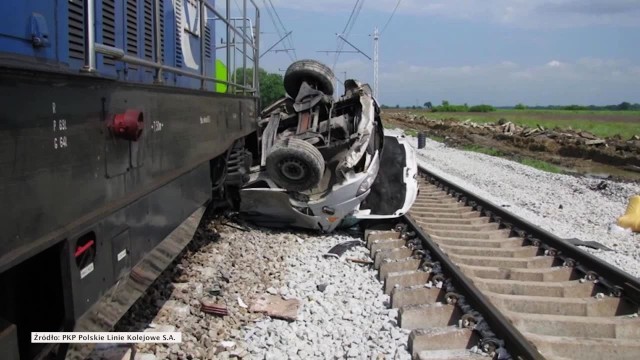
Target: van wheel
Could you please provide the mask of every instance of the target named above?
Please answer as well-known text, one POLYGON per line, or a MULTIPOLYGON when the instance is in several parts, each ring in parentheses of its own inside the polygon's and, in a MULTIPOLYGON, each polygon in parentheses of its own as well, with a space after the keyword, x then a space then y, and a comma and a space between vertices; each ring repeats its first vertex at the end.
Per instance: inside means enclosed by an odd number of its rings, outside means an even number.
POLYGON ((266 162, 266 171, 273 181, 284 189, 294 191, 303 191, 311 189, 318 185, 323 176, 325 168, 325 163, 321 154, 317 148, 305 141, 293 138, 276 143, 267 157, 266 162))
POLYGON ((326 95, 331 96, 334 92, 335 75, 331 69, 325 65, 315 60, 300 60, 293 63, 288 67, 284 77, 284 86, 287 93, 291 98, 295 99, 297 96, 301 86, 305 81, 310 85, 321 91, 326 95))

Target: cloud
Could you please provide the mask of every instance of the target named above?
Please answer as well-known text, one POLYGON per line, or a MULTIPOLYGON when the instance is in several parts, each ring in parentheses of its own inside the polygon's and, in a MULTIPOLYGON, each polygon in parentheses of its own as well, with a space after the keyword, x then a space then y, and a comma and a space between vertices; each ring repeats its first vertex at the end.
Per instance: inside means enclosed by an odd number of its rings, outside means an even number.
POLYGON ((573 62, 562 62, 555 60, 535 66, 524 66, 508 61, 486 65, 469 65, 453 67, 435 67, 423 66, 402 62, 381 69, 380 92, 380 102, 391 105, 400 104, 413 104, 417 98, 438 103, 442 100, 448 100, 452 102, 473 104, 486 103, 497 105, 511 105, 521 102, 532 105, 563 104, 611 104, 623 101, 640 102, 640 93, 637 89, 637 85, 640 81, 640 66, 629 64, 625 61, 605 59, 586 58, 573 62))
POLYGON ((564 1, 544 2, 537 7, 539 11, 554 13, 583 14, 592 15, 612 15, 633 12, 637 12, 640 8, 640 2, 636 0, 609 0, 605 1, 599 0, 572 0, 570 1, 564 1))
MULTIPOLYGON (((398 14, 425 16, 433 16, 441 18, 498 23, 515 27, 536 28, 560 28, 595 25, 605 25, 640 26, 640 0, 486 0, 482 1, 474 0, 403 0, 398 10, 398 14)), ((276 8, 284 8, 316 12, 342 13, 350 11, 356 1, 332 0, 298 0, 294 1, 286 0, 272 0, 276 8)), ((376 0, 365 2, 363 10, 371 10, 381 12, 390 13, 396 4, 396 0, 376 0)))

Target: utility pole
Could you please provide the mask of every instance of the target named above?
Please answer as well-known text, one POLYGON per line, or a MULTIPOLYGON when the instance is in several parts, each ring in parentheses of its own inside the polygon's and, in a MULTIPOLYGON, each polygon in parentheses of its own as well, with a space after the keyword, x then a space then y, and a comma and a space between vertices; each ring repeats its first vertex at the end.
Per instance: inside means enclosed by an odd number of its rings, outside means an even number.
POLYGON ((379 101, 379 40, 380 36, 377 26, 374 31, 373 39, 374 41, 374 84, 373 94, 379 101))

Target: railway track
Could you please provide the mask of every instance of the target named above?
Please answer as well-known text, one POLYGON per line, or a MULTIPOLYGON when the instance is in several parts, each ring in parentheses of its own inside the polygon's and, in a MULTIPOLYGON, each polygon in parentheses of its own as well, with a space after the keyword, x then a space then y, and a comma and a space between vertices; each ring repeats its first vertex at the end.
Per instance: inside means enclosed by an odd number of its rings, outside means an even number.
MULTIPOLYGON (((395 339, 399 343, 373 346, 380 353, 397 351, 408 338, 408 351, 413 359, 507 358, 522 359, 598 359, 609 357, 620 359, 640 359, 639 281, 569 243, 422 169, 421 192, 411 212, 394 229, 382 224, 364 234, 369 252, 389 300, 395 323, 403 329, 400 336, 391 335, 399 329, 377 328, 384 320, 375 320, 367 336, 395 339)), ((186 270, 177 280, 173 274, 147 298, 148 306, 141 306, 137 311, 144 314, 159 301, 172 300, 151 312, 154 321, 163 326, 184 322, 192 325, 181 327, 187 342, 178 349, 167 347, 143 347, 142 351, 154 352, 158 358, 178 358, 182 355, 205 359, 218 357, 215 343, 231 338, 249 351, 248 359, 276 349, 263 342, 277 334, 287 334, 290 330, 285 323, 267 322, 255 329, 252 324, 259 320, 237 304, 237 296, 248 299, 271 280, 278 292, 293 285, 298 297, 316 299, 305 304, 302 311, 307 319, 298 325, 325 338, 329 332, 315 321, 329 319, 335 328, 354 326, 352 318, 371 316, 384 309, 381 298, 368 305, 370 310, 345 318, 353 302, 365 302, 380 291, 375 281, 368 285, 371 292, 357 300, 349 284, 341 281, 347 268, 352 281, 366 281, 367 265, 362 273, 353 269, 354 265, 336 264, 330 258, 322 259, 322 252, 327 246, 322 239, 302 242, 300 233, 263 233, 259 228, 236 231, 231 227, 223 242, 194 250, 194 258, 178 260, 186 270), (232 316, 219 318, 204 315, 200 309, 199 299, 221 283, 218 268, 230 279, 217 299, 226 303, 232 316), (285 259, 296 258, 294 269, 318 273, 310 282, 307 275, 293 281, 282 278, 289 267, 286 261, 278 262, 278 272, 269 259, 285 259), (316 289, 316 281, 334 284, 342 290, 323 293, 316 289), (242 340, 241 325, 257 337, 242 340), (317 256, 319 260, 303 270, 299 267, 317 256), (205 292, 180 292, 187 285, 205 292), (269 244, 268 256, 259 255, 264 244, 269 244), (197 337, 204 332, 209 338, 197 337), (164 297, 156 296, 161 289, 164 297)), ((328 344, 304 333, 294 345, 282 335, 287 345, 280 355, 288 356, 290 348, 301 346, 298 356, 312 358, 326 350, 328 344)), ((362 354, 371 344, 358 348, 358 340, 344 348, 330 348, 338 358, 350 352, 362 354)), ((134 310, 128 322, 135 325, 126 331, 143 331, 134 324, 149 322, 151 318, 139 317, 134 310)))
POLYGON ((640 319, 638 315, 640 300, 640 281, 580 249, 576 246, 433 174, 421 168, 421 192, 409 215, 404 217, 404 225, 390 231, 367 231, 365 238, 386 293, 391 294, 391 306, 399 309, 399 326, 412 330, 409 340, 409 348, 414 358, 425 359, 471 358, 483 355, 529 359, 600 359, 610 357, 618 359, 640 359, 640 319))

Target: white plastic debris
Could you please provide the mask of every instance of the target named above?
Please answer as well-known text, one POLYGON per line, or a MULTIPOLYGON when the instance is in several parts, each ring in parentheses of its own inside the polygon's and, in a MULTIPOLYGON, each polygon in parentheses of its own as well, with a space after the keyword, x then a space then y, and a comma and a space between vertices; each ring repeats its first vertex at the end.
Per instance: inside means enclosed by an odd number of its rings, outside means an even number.
POLYGON ((238 296, 237 299, 238 305, 242 308, 246 308, 244 309, 248 308, 248 305, 241 299, 242 298, 238 296))
POLYGON ((609 234, 621 234, 619 235, 631 234, 632 232, 633 231, 629 228, 623 228, 614 223, 613 223, 609 225, 608 230, 609 234))

